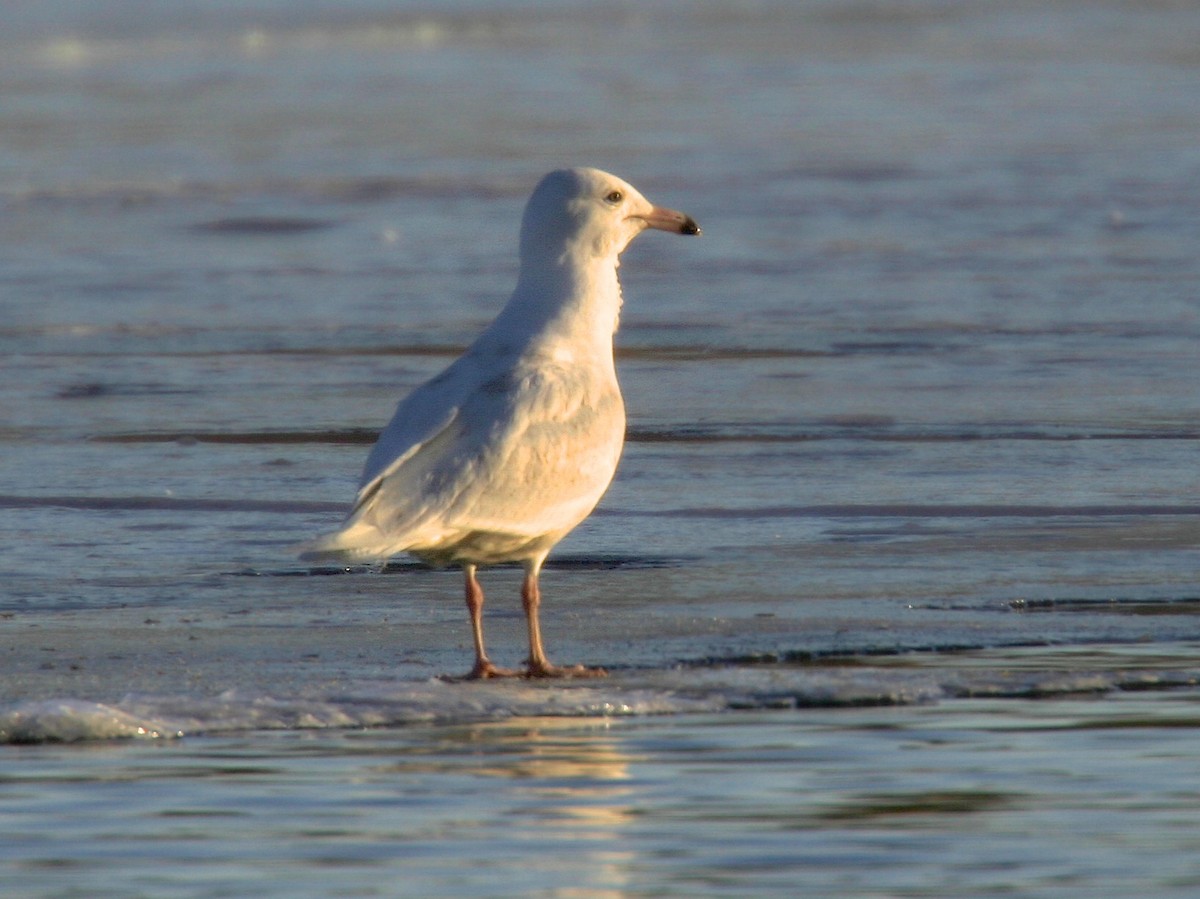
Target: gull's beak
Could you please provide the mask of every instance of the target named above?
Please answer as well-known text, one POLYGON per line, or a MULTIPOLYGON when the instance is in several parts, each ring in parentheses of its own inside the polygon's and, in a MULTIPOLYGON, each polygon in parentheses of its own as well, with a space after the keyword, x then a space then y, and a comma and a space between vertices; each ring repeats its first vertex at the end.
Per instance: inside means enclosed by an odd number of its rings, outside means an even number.
POLYGON ((646 223, 647 227, 685 235, 700 235, 702 232, 695 220, 685 214, 668 208, 655 206, 647 213, 641 216, 646 223))

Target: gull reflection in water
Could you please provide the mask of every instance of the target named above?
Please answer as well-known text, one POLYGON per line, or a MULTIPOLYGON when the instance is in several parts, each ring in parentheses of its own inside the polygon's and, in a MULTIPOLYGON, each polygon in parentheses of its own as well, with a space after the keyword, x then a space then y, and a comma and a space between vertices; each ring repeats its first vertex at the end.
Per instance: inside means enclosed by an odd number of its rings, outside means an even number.
POLYGON ((634 789, 629 770, 631 760, 611 734, 608 721, 545 717, 470 727, 465 735, 479 753, 475 775, 507 780, 508 825, 541 844, 541 850, 524 861, 532 869, 568 866, 578 886, 554 894, 563 896, 580 895, 613 899, 625 895, 634 856, 627 841, 626 827, 635 814, 630 799, 634 789))

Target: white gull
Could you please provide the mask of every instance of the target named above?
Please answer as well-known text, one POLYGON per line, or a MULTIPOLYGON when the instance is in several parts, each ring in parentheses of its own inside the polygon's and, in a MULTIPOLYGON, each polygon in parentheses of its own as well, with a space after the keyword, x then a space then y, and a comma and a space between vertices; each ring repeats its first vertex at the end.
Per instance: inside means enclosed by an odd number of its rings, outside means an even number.
POLYGON ((692 236, 701 232, 690 216, 652 204, 624 180, 593 168, 552 171, 539 182, 526 206, 520 231, 520 264, 516 290, 496 319, 454 364, 404 398, 367 459, 354 506, 340 529, 305 546, 304 558, 383 559, 404 551, 428 563, 462 565, 476 660, 468 677, 603 675, 603 669, 552 666, 544 654, 539 623, 539 572, 551 548, 592 511, 614 477, 625 436, 625 411, 614 367, 612 343, 622 300, 617 274, 620 252, 647 227, 692 236), (484 595, 476 577, 476 566, 519 561, 524 567, 522 598, 528 627, 529 655, 523 673, 497 668, 485 652, 481 618, 484 595))

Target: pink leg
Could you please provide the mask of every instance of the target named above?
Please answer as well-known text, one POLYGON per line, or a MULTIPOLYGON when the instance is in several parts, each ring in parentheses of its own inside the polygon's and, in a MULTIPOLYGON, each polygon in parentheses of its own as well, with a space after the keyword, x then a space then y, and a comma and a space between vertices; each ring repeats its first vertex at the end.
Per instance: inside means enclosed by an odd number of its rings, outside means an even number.
POLYGON ((540 629, 539 614, 540 598, 539 577, 542 558, 527 562, 522 588, 522 601, 527 620, 530 648, 526 671, 527 677, 604 677, 607 673, 603 668, 587 668, 581 665, 563 667, 552 665, 547 659, 544 651, 540 629))
POLYGON ((465 580, 465 596, 471 622, 475 656, 474 668, 466 675, 467 679, 478 679, 514 676, 519 672, 498 668, 488 659, 484 646, 482 626, 482 610, 484 599, 483 591, 475 576, 475 566, 471 564, 464 564, 463 569, 465 580))

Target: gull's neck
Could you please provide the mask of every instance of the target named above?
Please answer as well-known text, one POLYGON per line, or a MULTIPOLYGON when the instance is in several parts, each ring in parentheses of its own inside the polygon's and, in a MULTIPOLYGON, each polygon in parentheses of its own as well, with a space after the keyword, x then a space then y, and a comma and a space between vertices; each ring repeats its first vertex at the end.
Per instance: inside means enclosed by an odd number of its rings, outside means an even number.
POLYGON ((512 350, 528 350, 549 352, 559 357, 580 359, 587 357, 612 362, 612 337, 618 326, 622 297, 617 275, 618 261, 616 256, 595 256, 582 260, 565 255, 555 260, 522 258, 516 290, 493 326, 498 336, 515 337, 521 335, 522 347, 512 346, 512 350))

